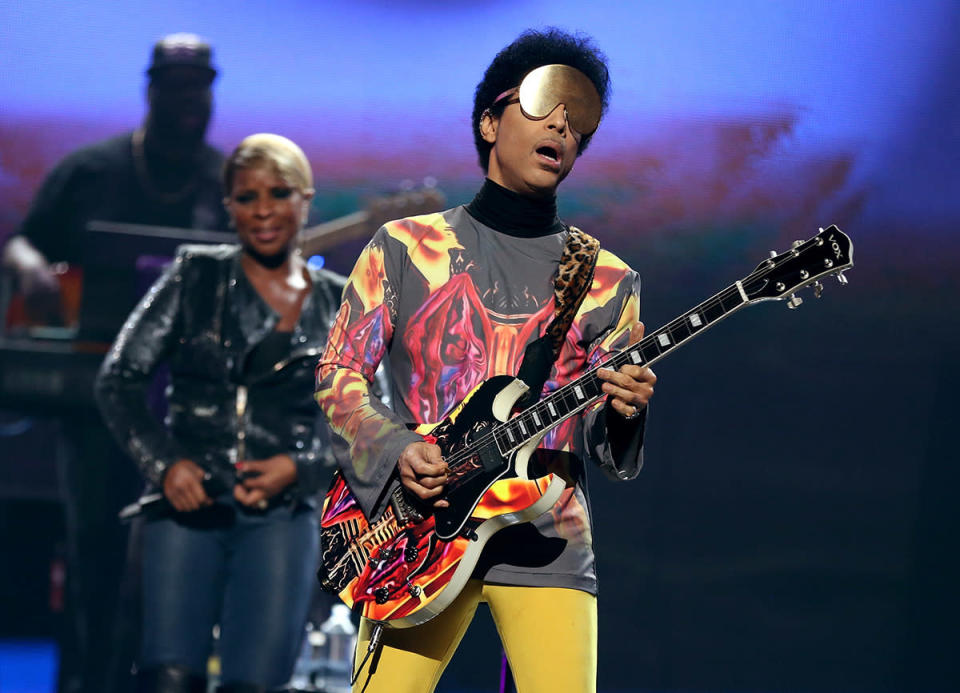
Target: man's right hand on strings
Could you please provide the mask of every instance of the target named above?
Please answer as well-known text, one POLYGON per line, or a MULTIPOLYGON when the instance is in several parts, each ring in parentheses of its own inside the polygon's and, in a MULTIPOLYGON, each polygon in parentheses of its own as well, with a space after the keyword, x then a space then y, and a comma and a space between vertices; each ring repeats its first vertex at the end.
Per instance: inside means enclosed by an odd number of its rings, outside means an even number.
POLYGON ((449 501, 439 497, 443 494, 447 476, 448 468, 442 456, 440 446, 424 441, 411 443, 404 449, 398 460, 401 482, 406 489, 422 500, 438 508, 449 508, 449 501))

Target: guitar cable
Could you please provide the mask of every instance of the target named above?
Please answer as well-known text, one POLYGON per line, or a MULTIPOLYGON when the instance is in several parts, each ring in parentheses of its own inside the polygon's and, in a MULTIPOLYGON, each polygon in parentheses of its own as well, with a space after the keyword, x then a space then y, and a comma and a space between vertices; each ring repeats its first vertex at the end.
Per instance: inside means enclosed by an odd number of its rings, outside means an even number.
MULTIPOLYGON (((350 682, 351 686, 355 684, 359 677, 370 656, 380 649, 381 645, 381 639, 384 628, 383 623, 376 623, 373 627, 365 654, 358 668, 355 663, 356 649, 354 653, 354 672, 350 682)), ((371 663, 367 678, 362 690, 365 691, 375 670, 376 656, 371 663)))

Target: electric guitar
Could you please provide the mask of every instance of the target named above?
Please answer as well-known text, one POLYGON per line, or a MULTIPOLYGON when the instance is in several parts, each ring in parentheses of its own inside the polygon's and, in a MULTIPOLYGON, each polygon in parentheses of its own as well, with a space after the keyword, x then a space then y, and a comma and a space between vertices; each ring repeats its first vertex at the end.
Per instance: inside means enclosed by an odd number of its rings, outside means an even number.
MULTIPOLYGON (((392 493, 389 506, 376 522, 367 521, 341 473, 337 472, 324 501, 321 519, 322 564, 319 575, 322 586, 369 619, 389 627, 402 628, 421 624, 441 612, 459 594, 472 572, 486 541, 497 531, 509 525, 529 521, 550 509, 570 482, 561 471, 540 464, 534 452, 544 435, 558 424, 604 398, 597 366, 520 412, 515 407, 528 388, 521 380, 505 375, 492 377, 476 388, 440 424, 425 424, 414 429, 439 446, 449 469, 444 498, 450 502, 446 509, 427 507, 399 487, 392 493)), ((773 254, 748 275, 629 347, 609 355, 601 366, 616 369, 625 364, 650 365, 738 309, 761 301, 786 299, 791 309, 803 302, 794 292, 812 284, 817 298, 823 289, 820 279, 832 274, 845 285, 843 270, 852 267, 852 242, 834 225, 805 242, 796 241, 788 252, 773 254)))

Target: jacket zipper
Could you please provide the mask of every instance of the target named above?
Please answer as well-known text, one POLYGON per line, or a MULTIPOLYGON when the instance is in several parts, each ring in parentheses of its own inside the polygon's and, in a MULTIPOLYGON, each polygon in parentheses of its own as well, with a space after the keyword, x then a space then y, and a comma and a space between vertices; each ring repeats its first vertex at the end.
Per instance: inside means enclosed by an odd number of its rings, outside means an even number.
POLYGON ((248 392, 246 385, 238 385, 236 393, 236 409, 237 443, 234 452, 233 464, 246 459, 245 440, 246 436, 245 425, 245 415, 247 406, 248 392))

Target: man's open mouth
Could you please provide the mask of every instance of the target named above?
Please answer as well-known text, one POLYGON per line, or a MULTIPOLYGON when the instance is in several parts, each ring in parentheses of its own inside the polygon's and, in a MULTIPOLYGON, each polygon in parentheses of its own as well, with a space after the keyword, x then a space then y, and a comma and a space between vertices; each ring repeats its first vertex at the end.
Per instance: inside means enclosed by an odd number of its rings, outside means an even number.
POLYGON ((560 163, 560 155, 559 151, 556 147, 549 145, 543 145, 537 148, 536 153, 550 159, 555 162, 560 163))

